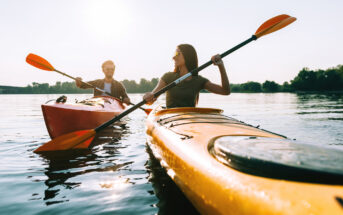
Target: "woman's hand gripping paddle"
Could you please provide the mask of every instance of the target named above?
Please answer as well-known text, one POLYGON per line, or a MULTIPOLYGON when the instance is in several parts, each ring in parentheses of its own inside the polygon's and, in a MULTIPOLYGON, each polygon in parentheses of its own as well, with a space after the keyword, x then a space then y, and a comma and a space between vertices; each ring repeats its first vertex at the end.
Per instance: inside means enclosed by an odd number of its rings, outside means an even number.
MULTIPOLYGON (((107 122, 94 129, 77 131, 66 134, 56 138, 46 143, 40 147, 33 152, 38 152, 60 150, 65 150, 79 148, 91 148, 92 146, 91 142, 94 137, 96 133, 122 118, 135 110, 147 102, 143 99, 141 102, 128 109, 107 122)), ((288 25, 296 20, 296 18, 285 15, 280 15, 266 21, 266 22, 261 25, 252 37, 232 48, 233 49, 228 50, 221 55, 222 58, 242 47, 250 42, 270 33, 274 32, 288 25)), ((195 69, 171 83, 153 95, 157 97, 166 91, 175 86, 182 81, 193 74, 196 74, 203 69, 212 64, 212 60, 195 69)), ((44 67, 46 71, 53 68, 49 63, 48 67, 44 67)), ((42 64, 36 64, 39 69, 42 64)))

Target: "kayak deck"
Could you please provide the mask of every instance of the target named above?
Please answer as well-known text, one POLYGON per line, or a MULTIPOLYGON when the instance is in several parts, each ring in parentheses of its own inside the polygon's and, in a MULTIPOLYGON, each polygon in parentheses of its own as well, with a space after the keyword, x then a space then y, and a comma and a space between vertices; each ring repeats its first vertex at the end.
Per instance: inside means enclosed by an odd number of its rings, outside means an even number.
POLYGON ((88 99, 78 103, 58 103, 44 104, 41 106, 46 126, 49 134, 52 139, 64 134, 79 130, 92 129, 100 125, 118 115, 125 110, 125 108, 122 103, 118 100, 110 97, 104 96, 88 99))
POLYGON ((223 136, 249 136, 285 140, 285 137, 250 126, 232 118, 222 115, 219 109, 180 108, 166 110, 154 109, 147 119, 148 144, 155 156, 171 177, 197 209, 204 214, 340 214, 343 209, 337 199, 343 197, 343 187, 339 185, 320 184, 278 179, 253 175, 229 167, 224 162, 212 155, 209 151, 214 140, 223 136))
POLYGON ((248 136, 225 136, 215 139, 209 146, 209 150, 214 157, 218 160, 231 167, 245 173, 272 178, 289 180, 315 183, 338 184, 343 185, 343 151, 325 147, 301 143, 289 139, 271 138, 248 136))

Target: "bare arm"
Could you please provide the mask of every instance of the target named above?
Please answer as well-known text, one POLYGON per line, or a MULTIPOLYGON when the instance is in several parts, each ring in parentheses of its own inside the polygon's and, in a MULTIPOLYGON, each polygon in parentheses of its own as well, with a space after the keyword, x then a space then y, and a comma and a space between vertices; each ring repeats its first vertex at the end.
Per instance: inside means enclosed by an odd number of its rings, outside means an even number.
POLYGON ((149 92, 144 95, 143 98, 147 103, 148 105, 153 104, 154 100, 155 102, 157 98, 154 97, 154 93, 155 93, 162 89, 163 88, 167 85, 162 79, 160 79, 157 85, 153 90, 152 92, 149 92))
POLYGON ((216 94, 227 95, 231 94, 230 93, 230 87, 229 82, 224 64, 221 58, 220 59, 220 55, 216 55, 212 57, 213 64, 218 66, 221 76, 221 86, 213 83, 209 81, 205 83, 205 84, 204 88, 209 91, 216 94))

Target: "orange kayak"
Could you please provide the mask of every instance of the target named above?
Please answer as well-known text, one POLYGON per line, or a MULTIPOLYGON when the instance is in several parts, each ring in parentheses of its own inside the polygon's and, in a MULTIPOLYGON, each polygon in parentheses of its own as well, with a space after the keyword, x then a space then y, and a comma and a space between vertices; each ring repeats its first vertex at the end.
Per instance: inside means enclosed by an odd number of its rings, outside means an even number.
POLYGON ((148 117, 146 122, 148 138, 148 145, 154 155, 165 169, 168 174, 201 214, 258 214, 262 215, 269 214, 291 215, 298 214, 343 214, 343 150, 301 143, 277 134, 257 128, 222 114, 222 110, 207 108, 174 108, 161 110, 157 108, 152 111, 148 117))
POLYGON ((52 139, 64 134, 79 130, 91 129, 96 127, 111 119, 125 110, 125 106, 120 101, 116 99, 111 97, 102 96, 100 97, 95 97, 76 103, 67 103, 57 102, 49 104, 44 104, 41 106, 46 126, 50 136, 52 139))

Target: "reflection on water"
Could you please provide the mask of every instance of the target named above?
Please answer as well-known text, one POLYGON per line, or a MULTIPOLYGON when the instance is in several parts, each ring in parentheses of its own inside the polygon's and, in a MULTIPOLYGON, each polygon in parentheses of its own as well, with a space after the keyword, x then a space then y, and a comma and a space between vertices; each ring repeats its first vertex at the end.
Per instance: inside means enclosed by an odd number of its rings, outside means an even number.
MULTIPOLYGON (((111 171, 113 172, 132 163, 132 162, 117 163, 115 157, 121 147, 118 143, 121 138, 122 133, 124 133, 126 128, 124 123, 118 128, 120 129, 110 126, 109 128, 105 129, 97 134, 92 143, 94 146, 106 143, 106 147, 101 148, 107 155, 106 157, 100 156, 90 150, 74 150, 66 151, 46 152, 39 155, 44 159, 43 162, 49 166, 44 169, 44 173, 47 177, 44 183, 47 187, 44 191, 43 199, 46 205, 48 205, 70 201, 67 196, 58 197, 59 193, 61 193, 61 189, 73 189, 79 186, 83 181, 72 182, 68 182, 69 179, 80 175, 95 172, 104 172, 111 171), (101 165, 105 161, 110 161, 111 165, 101 165)), ((41 198, 32 198, 28 200, 41 200, 41 198)), ((31 195, 34 197, 38 195, 36 192, 31 195)))
POLYGON ((200 214, 197 211, 172 180, 166 173, 162 167, 157 159, 155 159, 150 148, 147 146, 146 151, 149 155, 149 159, 146 164, 146 167, 149 174, 149 182, 151 182, 154 189, 154 194, 158 197, 159 201, 156 205, 159 209, 158 214, 163 215, 185 214, 190 215, 196 215, 200 214))
MULTIPOLYGON (((72 182, 68 182, 68 179, 84 174, 95 172, 115 171, 132 163, 133 162, 117 163, 115 156, 118 152, 118 143, 124 130, 122 129, 114 129, 110 127, 97 134, 92 144, 97 145, 106 143, 107 146, 103 148, 106 154, 111 155, 111 158, 106 158, 106 162, 111 161, 110 165, 103 166, 104 157, 98 155, 90 150, 77 150, 57 152, 46 152, 39 155, 44 159, 44 163, 48 165, 44 172, 47 177, 44 183, 47 187, 44 191, 44 195, 43 199, 46 205, 48 205, 70 201, 66 196, 58 198, 58 194, 61 193, 61 189, 73 189, 79 186, 83 181, 72 182)), ((33 198, 29 200, 40 200, 40 198, 33 198)), ((35 192, 32 196, 37 196, 35 192)), ((125 126, 121 126, 121 128, 125 128, 125 126)))
POLYGON ((302 103, 311 102, 316 103, 325 102, 330 102, 337 103, 342 105, 343 103, 343 93, 323 93, 319 94, 303 93, 298 93, 296 94, 299 104, 302 103))
MULTIPOLYGON (((117 124, 106 129, 99 133, 95 139, 95 145, 92 150, 57 152, 38 155, 32 151, 50 139, 45 126, 41 111, 40 105, 51 99, 55 99, 61 95, 0 95, 2 102, 0 110, 0 214, 148 214, 198 214, 194 208, 164 171, 156 160, 147 152, 145 130, 145 124, 146 114, 140 110, 133 111, 122 124, 117 124)), ((206 107, 220 108, 224 110, 224 114, 236 118, 252 125, 284 135, 292 139, 319 145, 328 145, 343 148, 342 118, 343 108, 343 94, 324 94, 259 93, 251 94, 235 93, 229 96, 224 96, 209 94, 201 94, 199 106, 206 107)), ((90 98, 90 95, 77 95, 68 95, 69 100, 90 98)), ((139 102, 143 96, 138 94, 130 94, 133 103, 139 102)), ((163 95, 157 102, 164 103, 163 95)))
POLYGON ((322 121, 325 120, 332 120, 343 121, 343 93, 334 93, 326 94, 297 94, 297 98, 298 110, 297 114, 304 115, 311 115, 308 117, 312 117, 322 121))

